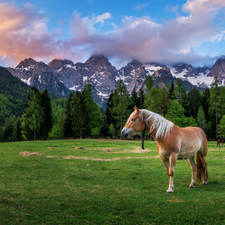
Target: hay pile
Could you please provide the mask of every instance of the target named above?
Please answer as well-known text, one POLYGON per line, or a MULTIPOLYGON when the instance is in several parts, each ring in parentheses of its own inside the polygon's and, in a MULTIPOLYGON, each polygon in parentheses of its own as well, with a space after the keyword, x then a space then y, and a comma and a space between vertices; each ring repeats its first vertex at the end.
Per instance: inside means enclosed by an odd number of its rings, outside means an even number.
POLYGON ((136 149, 135 150, 131 150, 130 152, 135 153, 141 153, 150 152, 150 150, 145 148, 146 149, 142 149, 142 147, 136 147, 136 149))
POLYGON ((21 152, 18 154, 25 156, 36 156, 43 155, 41 153, 37 152, 30 153, 26 151, 25 152, 21 152))

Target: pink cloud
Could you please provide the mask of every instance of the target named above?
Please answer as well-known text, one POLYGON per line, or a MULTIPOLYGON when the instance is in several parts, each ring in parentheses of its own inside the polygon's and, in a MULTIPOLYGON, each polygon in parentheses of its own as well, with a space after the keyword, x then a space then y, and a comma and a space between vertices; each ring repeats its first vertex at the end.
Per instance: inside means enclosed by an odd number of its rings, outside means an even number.
MULTIPOLYGON (((177 17, 162 24, 157 23, 148 16, 139 18, 133 17, 124 17, 121 26, 112 25, 112 31, 102 32, 95 28, 104 24, 107 19, 111 21, 112 15, 108 12, 101 15, 92 15, 88 17, 83 17, 79 12, 74 12, 69 29, 71 32, 72 38, 66 40, 60 39, 59 32, 49 32, 47 25, 47 16, 41 13, 36 12, 35 8, 30 4, 25 4, 23 8, 19 8, 16 4, 10 3, 0 3, 0 40, 0 57, 4 62, 10 61, 13 66, 25 58, 31 57, 37 60, 42 60, 48 62, 54 58, 67 58, 73 60, 74 62, 83 61, 92 54, 99 53, 103 54, 110 58, 117 59, 117 61, 124 62, 134 59, 144 62, 149 62, 154 61, 171 63, 181 61, 189 63, 198 62, 209 62, 212 58, 208 56, 200 56, 196 53, 195 49, 203 43, 224 40, 224 29, 220 25, 215 23, 214 19, 217 18, 218 11, 225 6, 225 0, 188 0, 181 9, 189 15, 181 16, 177 13, 177 17)), ((175 10, 176 8, 170 7, 175 10)))

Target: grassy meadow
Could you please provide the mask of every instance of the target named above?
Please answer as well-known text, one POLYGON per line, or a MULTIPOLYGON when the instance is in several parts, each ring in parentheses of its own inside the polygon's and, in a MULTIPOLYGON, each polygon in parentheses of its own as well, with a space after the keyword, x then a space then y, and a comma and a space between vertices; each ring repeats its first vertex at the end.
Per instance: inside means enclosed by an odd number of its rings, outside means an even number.
POLYGON ((215 142, 208 142, 209 149, 207 160, 208 164, 209 182, 207 186, 196 185, 195 189, 188 189, 191 179, 191 169, 187 160, 177 162, 175 173, 175 190, 173 194, 165 194, 168 187, 168 178, 163 165, 158 155, 155 142, 151 141, 145 141, 145 151, 141 150, 141 141, 100 140, 88 139, 81 140, 65 140, 0 143, 0 224, 225 224, 225 147, 215 147, 215 142))

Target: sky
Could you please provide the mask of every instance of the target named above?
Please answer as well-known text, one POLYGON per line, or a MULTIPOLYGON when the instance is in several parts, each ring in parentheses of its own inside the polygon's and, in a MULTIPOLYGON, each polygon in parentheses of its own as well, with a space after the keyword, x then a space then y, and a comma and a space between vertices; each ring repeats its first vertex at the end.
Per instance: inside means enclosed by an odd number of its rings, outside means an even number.
POLYGON ((132 60, 137 60, 144 63, 151 62, 156 62, 170 65, 178 62, 191 64, 194 66, 212 65, 220 56, 225 55, 225 0, 141 0, 131 0, 127 1, 119 0, 53 0, 32 0, 24 1, 16 0, 12 1, 0 0, 0 66, 6 66, 15 67, 18 63, 26 58, 32 58, 37 61, 49 62, 56 58, 69 59, 75 62, 84 62, 90 57, 95 54, 101 54, 107 57, 111 63, 119 69, 132 60))

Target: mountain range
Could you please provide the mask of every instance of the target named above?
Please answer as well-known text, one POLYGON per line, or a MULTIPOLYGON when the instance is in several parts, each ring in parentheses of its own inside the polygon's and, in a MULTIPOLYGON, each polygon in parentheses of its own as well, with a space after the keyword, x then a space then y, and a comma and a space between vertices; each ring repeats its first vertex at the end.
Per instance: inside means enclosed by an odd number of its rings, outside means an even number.
POLYGON ((31 58, 23 60, 14 68, 6 68, 11 74, 31 86, 35 85, 40 90, 49 89, 47 90, 58 95, 68 96, 71 91, 82 91, 85 85, 85 81, 89 78, 94 88, 93 92, 94 99, 98 104, 104 107, 109 95, 115 88, 116 84, 119 79, 122 79, 130 94, 134 88, 137 92, 146 85, 146 76, 151 75, 155 85, 158 85, 161 89, 165 83, 171 84, 173 82, 175 83, 178 77, 183 85, 188 91, 195 86, 199 91, 209 88, 215 76, 217 76, 220 83, 220 85, 225 85, 225 55, 218 59, 212 67, 194 67, 188 64, 180 63, 170 66, 152 62, 153 63, 142 63, 135 60, 129 63, 124 67, 120 69, 115 68, 104 55, 92 55, 86 62, 82 63, 78 62, 74 64, 71 60, 63 59, 55 59, 47 64, 43 62, 38 62, 31 58))

